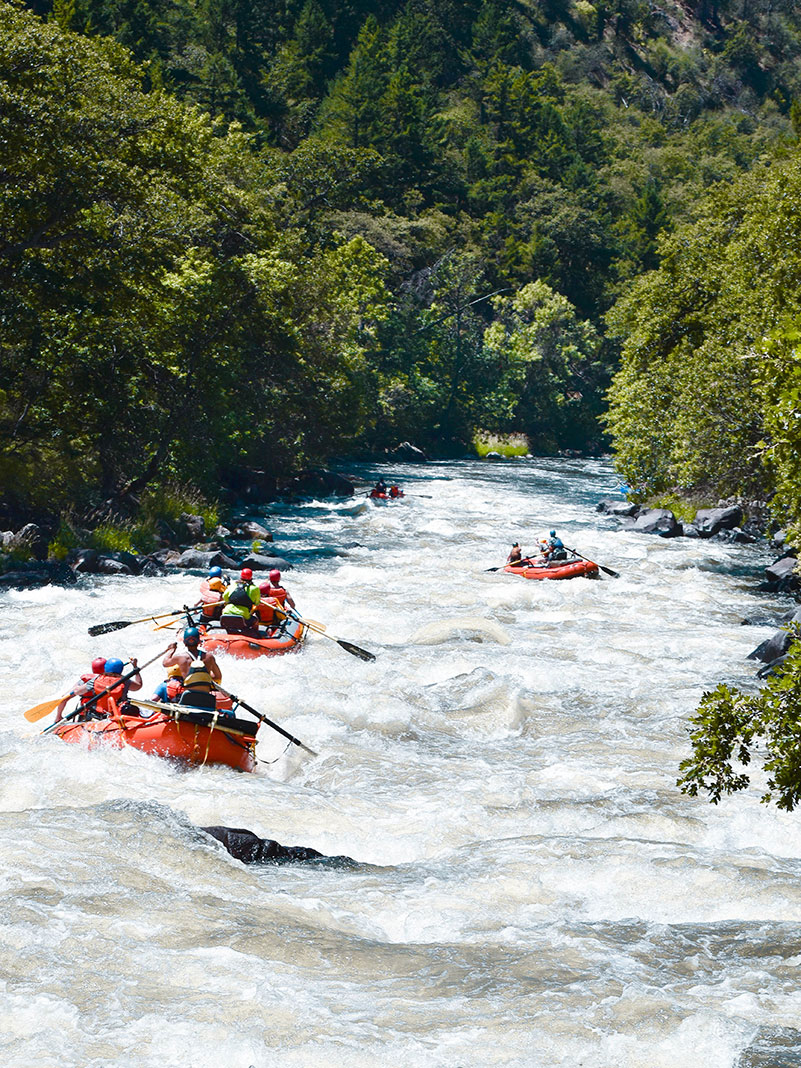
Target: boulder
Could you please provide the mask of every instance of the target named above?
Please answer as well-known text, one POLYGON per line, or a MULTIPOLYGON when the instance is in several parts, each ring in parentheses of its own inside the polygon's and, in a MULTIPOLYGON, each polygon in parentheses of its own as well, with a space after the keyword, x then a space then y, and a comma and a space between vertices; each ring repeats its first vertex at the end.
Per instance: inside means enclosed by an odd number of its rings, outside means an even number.
POLYGON ((743 520, 743 510, 738 504, 726 507, 711 509, 702 509, 697 512, 693 522, 698 529, 701 537, 709 537, 723 530, 731 530, 740 526, 743 520))
POLYGON ((608 498, 599 502, 595 511, 605 514, 620 517, 636 517, 640 511, 640 506, 634 503, 625 500, 613 498, 608 498))
POLYGON ((175 562, 178 567, 206 570, 215 566, 228 569, 235 569, 240 566, 236 561, 217 550, 205 552, 194 549, 186 549, 175 562))
POLYGON ((248 567, 255 571, 268 571, 276 568, 283 571, 292 569, 292 564, 284 558, 275 556, 266 556, 256 553, 250 553, 241 562, 241 567, 248 567))
POLYGON ((782 528, 772 534, 770 540, 771 544, 778 548, 781 548, 785 544, 787 536, 787 530, 782 528))
POLYGON ((252 521, 246 521, 241 523, 237 524, 234 536, 243 538, 256 539, 266 542, 274 541, 272 533, 259 523, 252 521))
POLYGON ((730 529, 724 529, 720 530, 713 536, 715 540, 723 541, 733 543, 748 544, 753 543, 757 540, 755 536, 738 527, 730 529))
POLYGON ((182 553, 170 548, 162 548, 150 554, 147 558, 163 565, 170 566, 177 566, 182 553))
POLYGON ((98 573, 99 554, 97 550, 90 548, 85 548, 70 551, 68 554, 67 559, 73 570, 80 573, 93 574, 98 573))
POLYGON ((391 450, 388 450, 388 455, 394 459, 403 462, 428 462, 428 457, 425 452, 407 441, 404 441, 391 450))
MULTIPOLYGON (((758 646, 748 655, 747 659, 758 660, 764 663, 771 663, 786 653, 793 641, 798 639, 785 629, 780 629, 758 646)), ((801 621, 801 609, 798 609, 790 618, 789 623, 801 621)))
POLYGON ((691 538, 698 538, 701 536, 697 527, 692 523, 681 524, 681 536, 691 538))
POLYGON ((794 549, 791 553, 785 554, 765 569, 766 586, 767 590, 787 590, 797 588, 799 584, 799 577, 794 573, 797 562, 794 549))
POLYGON ((168 568, 162 563, 151 557, 145 557, 140 562, 139 574, 145 577, 159 577, 168 573, 168 568))
POLYGON ((489 460, 502 460, 503 458, 501 454, 495 451, 490 451, 485 454, 484 459, 489 460))
POLYGON ((194 542, 198 542, 203 540, 205 536, 205 523, 202 516, 186 513, 181 513, 180 517, 180 521, 185 530, 188 540, 194 542))
POLYGON ((77 579, 71 568, 65 562, 54 560, 47 561, 31 561, 14 564, 14 570, 0 575, 0 589, 16 588, 20 589, 41 587, 48 584, 71 585, 76 583, 77 579))
POLYGON ((682 534, 682 528, 672 511, 665 509, 648 509, 641 512, 634 523, 633 530, 640 533, 657 534, 664 537, 674 537, 682 534))
POLYGON ((101 554, 98 560, 98 573, 108 575, 130 575, 135 573, 133 569, 123 562, 112 557, 101 554))

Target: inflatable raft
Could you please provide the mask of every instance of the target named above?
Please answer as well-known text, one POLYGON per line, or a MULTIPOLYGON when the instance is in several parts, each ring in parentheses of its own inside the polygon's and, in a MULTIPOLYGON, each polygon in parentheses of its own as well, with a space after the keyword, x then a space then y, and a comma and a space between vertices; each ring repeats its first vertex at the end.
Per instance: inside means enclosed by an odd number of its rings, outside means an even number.
POLYGON ((91 749, 106 745, 120 749, 130 746, 146 753, 195 765, 217 764, 248 772, 253 771, 256 763, 255 751, 258 723, 212 712, 196 710, 185 706, 131 700, 130 704, 156 711, 148 718, 121 713, 115 702, 111 702, 114 713, 106 719, 65 720, 55 726, 51 731, 67 742, 86 744, 91 749))
POLYGON ((199 627, 202 637, 203 650, 211 652, 225 652, 241 658, 255 658, 261 656, 277 655, 301 649, 308 630, 302 621, 290 618, 285 621, 285 627, 272 627, 261 631, 259 638, 241 633, 229 632, 220 627, 201 623, 199 627))
POLYGON ((568 561, 560 561, 545 565, 537 566, 529 565, 521 566, 505 565, 504 571, 511 574, 520 575, 527 579, 566 579, 583 576, 588 577, 597 577, 599 572, 598 565, 593 562, 579 559, 568 561))

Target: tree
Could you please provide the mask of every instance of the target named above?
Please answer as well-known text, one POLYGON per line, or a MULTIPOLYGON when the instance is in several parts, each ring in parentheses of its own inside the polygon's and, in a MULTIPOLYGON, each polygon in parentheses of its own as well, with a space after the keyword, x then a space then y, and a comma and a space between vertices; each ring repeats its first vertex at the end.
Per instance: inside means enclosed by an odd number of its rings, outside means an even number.
POLYGON ((799 717, 801 706, 801 645, 792 646, 783 665, 771 675, 761 693, 748 695, 722 684, 704 696, 696 713, 691 719, 690 738, 694 755, 681 763, 678 784, 683 792, 693 797, 705 792, 711 803, 717 804, 723 797, 747 789, 752 779, 751 765, 756 763, 767 778, 767 788, 761 797, 762 803, 774 803, 780 809, 792 811, 801 799, 801 733, 799 717))

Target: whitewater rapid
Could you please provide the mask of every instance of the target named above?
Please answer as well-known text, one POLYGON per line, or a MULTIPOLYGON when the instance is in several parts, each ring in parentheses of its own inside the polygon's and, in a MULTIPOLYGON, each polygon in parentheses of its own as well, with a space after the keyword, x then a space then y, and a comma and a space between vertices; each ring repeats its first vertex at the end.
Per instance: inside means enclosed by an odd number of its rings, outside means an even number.
MULTIPOLYGON (((780 615, 789 602, 756 592, 765 548, 633 534, 593 511, 598 500, 618 490, 612 468, 602 461, 519 460, 372 468, 405 484, 407 499, 381 508, 362 500, 278 506, 256 517, 274 530, 277 548, 297 565, 284 578, 302 613, 378 657, 365 664, 322 635, 299 654, 246 662, 220 658, 225 684, 321 754, 313 760, 262 729, 255 775, 208 767, 186 771, 132 750, 90 752, 43 735, 21 715, 26 708, 67 691, 96 655, 149 658, 167 645, 171 633, 141 625, 92 639, 89 624, 169 611, 195 599, 199 576, 82 578, 77 586, 0 594, 0 847, 3 899, 0 981, 5 1000, 0 1061, 6 1067, 316 1068, 320 1065, 566 1068, 763 1068, 801 1064, 801 833, 798 817, 759 805, 760 785, 716 807, 677 793, 677 767, 688 753, 686 723, 703 691, 722 681, 753 685, 747 653, 773 630, 742 621, 780 615), (550 526, 580 552, 621 573, 618 579, 537 582, 486 570, 502 563, 513 540, 528 548, 550 526), (197 828, 224 824, 359 861, 357 867, 245 867, 197 828)), ((145 673, 147 694, 163 677, 156 664, 145 673)))

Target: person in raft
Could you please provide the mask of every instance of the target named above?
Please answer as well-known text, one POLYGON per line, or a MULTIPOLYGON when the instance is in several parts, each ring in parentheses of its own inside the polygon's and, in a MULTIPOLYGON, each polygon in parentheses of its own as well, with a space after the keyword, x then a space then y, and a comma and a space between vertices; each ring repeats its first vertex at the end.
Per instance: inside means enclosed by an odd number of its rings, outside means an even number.
MULTIPOLYGON (((131 658, 129 662, 134 671, 132 677, 123 680, 124 662, 117 657, 105 660, 102 672, 94 676, 91 685, 91 689, 82 699, 84 704, 88 703, 95 695, 104 694, 88 708, 85 714, 86 718, 106 718, 112 714, 125 703, 129 691, 135 692, 141 689, 143 685, 136 658, 131 658), (110 688, 109 693, 102 693, 110 688)), ((137 711, 132 707, 125 710, 127 714, 138 715, 137 711)))
POLYGON ((371 492, 371 496, 386 495, 388 488, 387 484, 381 476, 376 483, 373 490, 371 492))
POLYGON ((64 709, 68 701, 74 696, 85 697, 93 693, 93 682, 96 677, 104 672, 106 658, 100 657, 94 659, 91 664, 91 669, 89 673, 84 673, 72 688, 69 695, 62 700, 58 705, 56 709, 55 722, 61 721, 64 709))
POLYGON ((288 591, 281 585, 281 573, 278 569, 274 569, 269 572, 269 579, 259 586, 261 600, 257 608, 257 612, 260 622, 267 627, 285 623, 287 617, 284 611, 275 612, 276 608, 282 610, 287 606, 292 609, 296 608, 295 603, 288 591))
POLYGON ((507 558, 507 565, 510 565, 514 567, 525 566, 531 566, 532 562, 528 557, 522 556, 521 550, 518 542, 515 542, 507 558))
POLYGON ((197 602, 195 607, 201 607, 203 618, 207 620, 219 620, 223 607, 223 596, 228 584, 221 568, 216 566, 209 570, 208 577, 204 584, 211 595, 217 595, 214 601, 208 602, 203 599, 204 591, 201 585, 201 599, 197 602))
POLYGON ((563 543, 557 535, 556 530, 550 530, 547 536, 540 539, 540 543, 543 545, 543 554, 546 558, 547 562, 555 562, 567 560, 567 552, 563 543))
POLYGON ((183 673, 181 668, 176 664, 167 669, 167 677, 163 682, 159 684, 151 698, 152 701, 164 703, 175 703, 183 691, 183 673))
POLYGON ((403 492, 398 485, 394 484, 390 486, 389 493, 390 498, 395 499, 403 496, 403 492))
POLYGON ((236 633, 257 634, 259 618, 256 611, 261 599, 260 589, 252 583, 253 574, 251 568, 243 568, 240 573, 240 580, 233 588, 229 586, 223 593, 225 603, 220 620, 221 626, 229 632, 236 633))
MULTIPOLYGON (((183 691, 180 696, 179 704, 208 711, 217 711, 215 681, 209 671, 207 662, 199 658, 192 661, 188 671, 183 680, 183 691)), ((234 713, 229 710, 222 710, 222 714, 230 717, 234 713)))
POLYGON ((181 678, 185 678, 193 661, 200 659, 205 664, 211 677, 216 681, 221 681, 222 673, 212 653, 200 649, 200 632, 197 627, 192 626, 186 628, 183 633, 183 643, 187 652, 183 653, 177 653, 177 643, 173 643, 162 661, 162 665, 167 668, 175 666, 181 669, 181 678))

